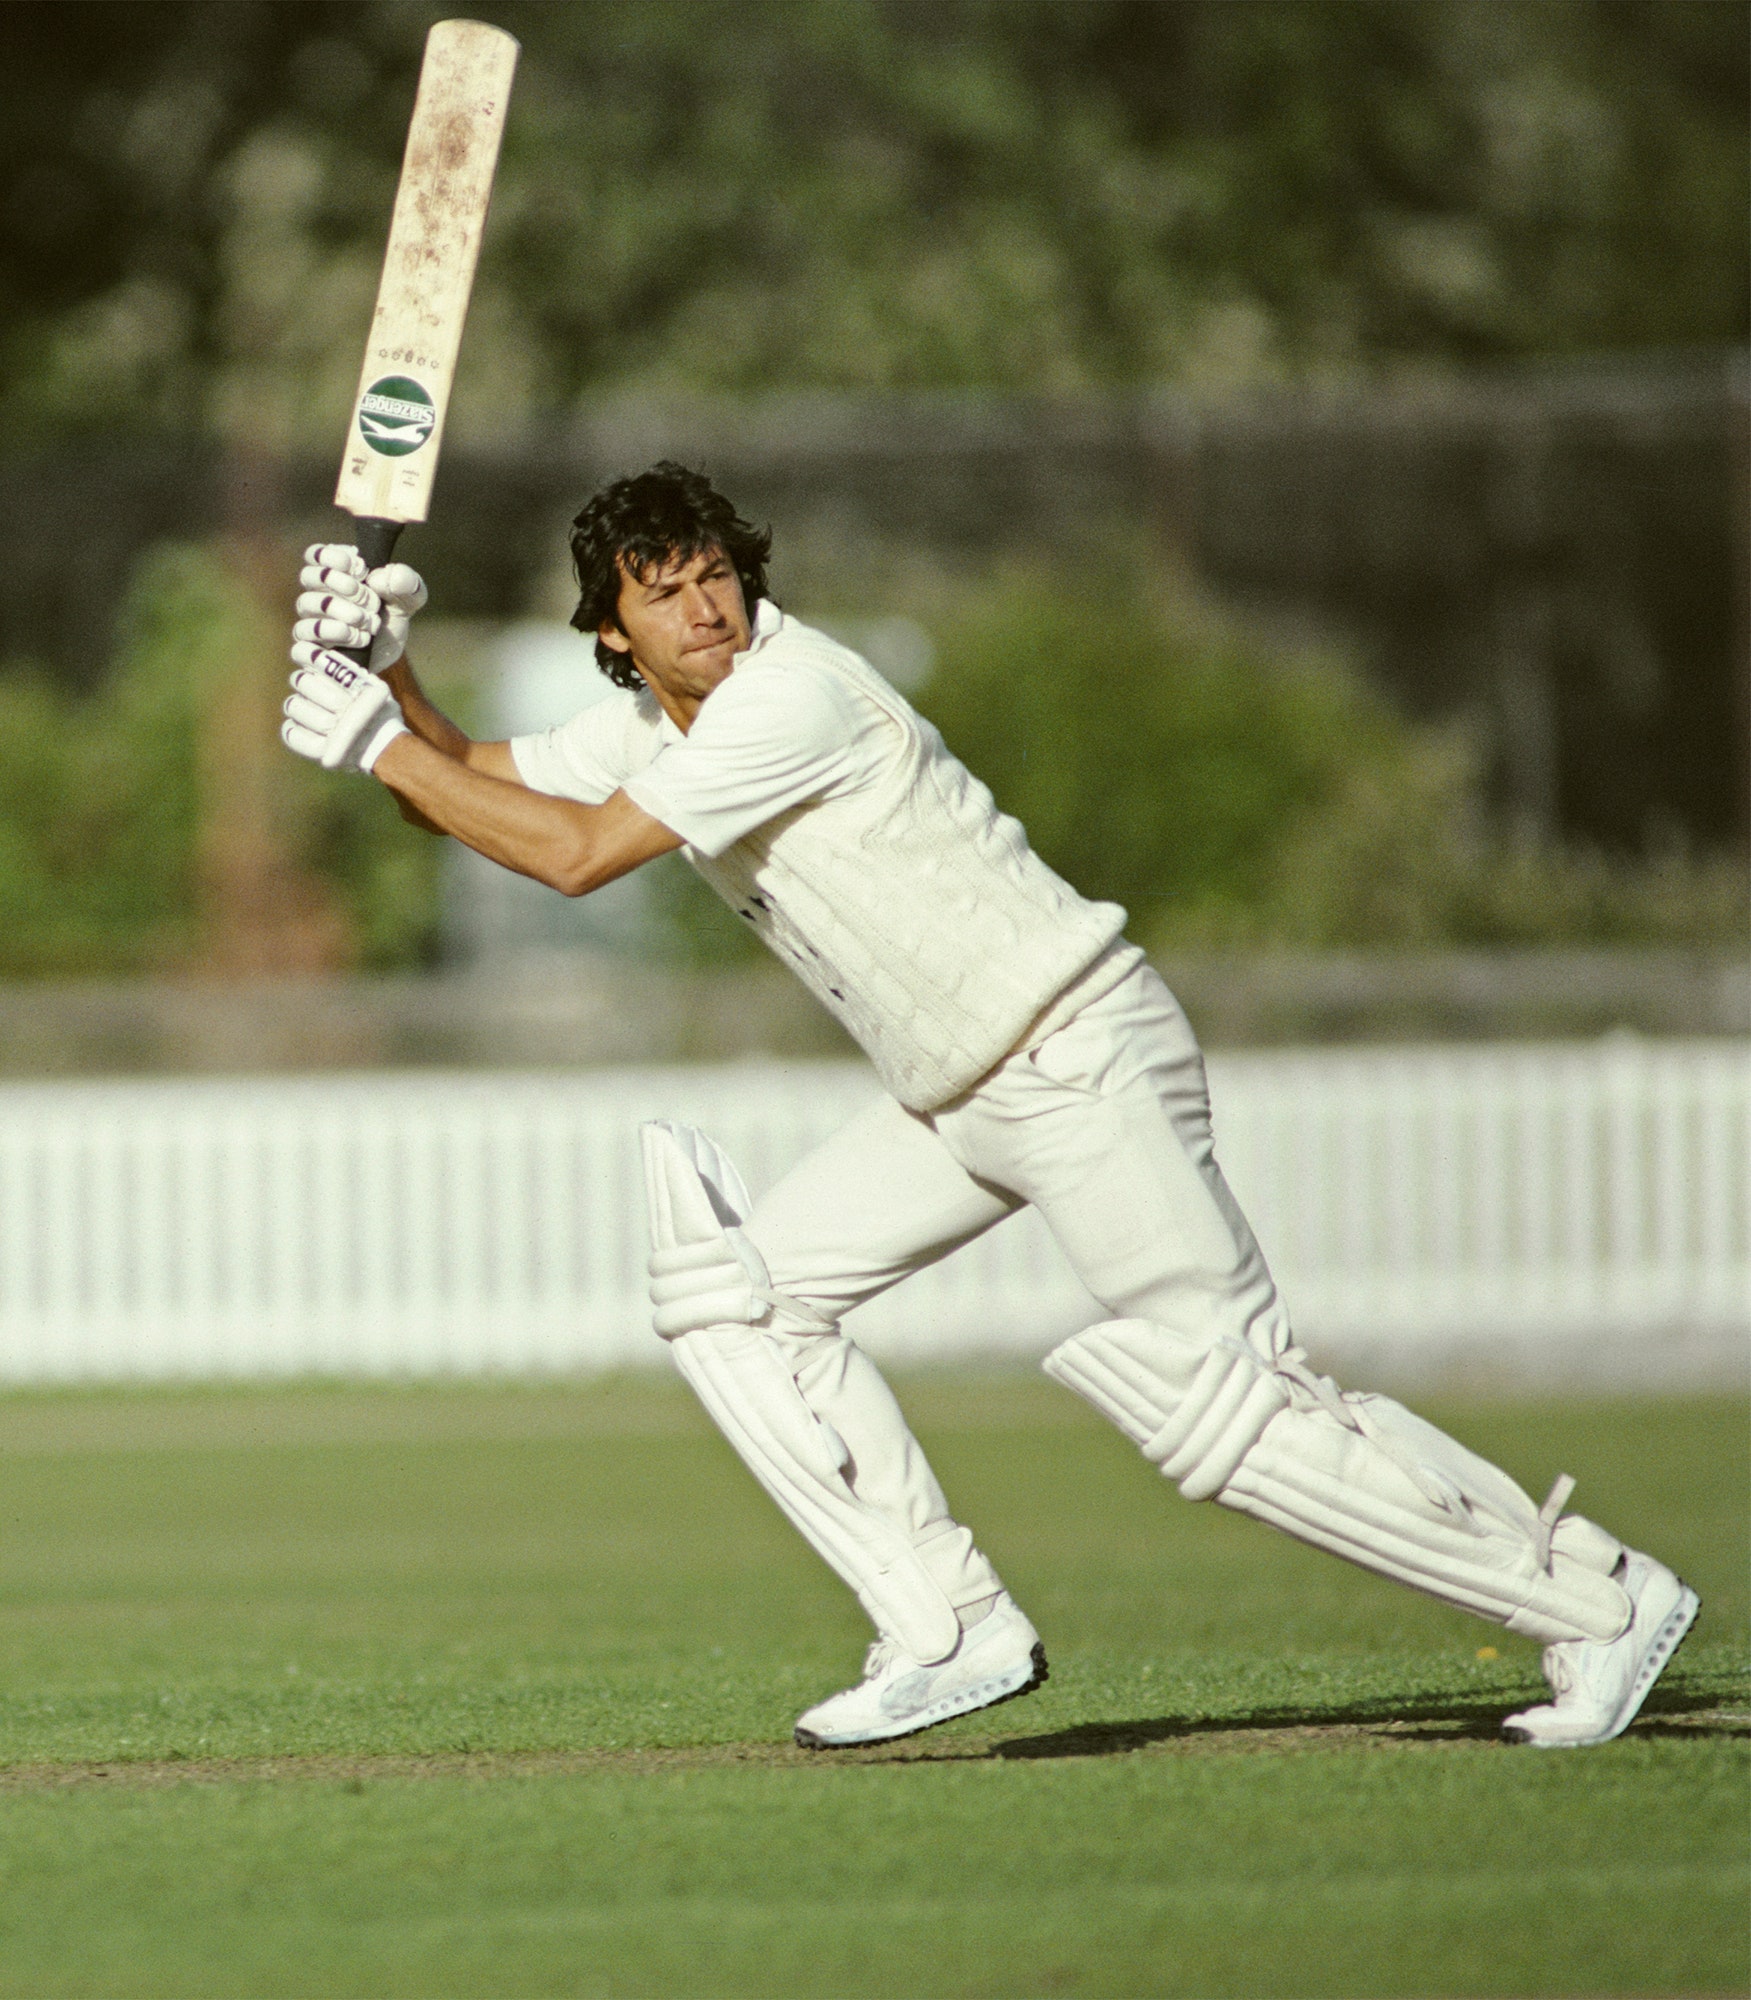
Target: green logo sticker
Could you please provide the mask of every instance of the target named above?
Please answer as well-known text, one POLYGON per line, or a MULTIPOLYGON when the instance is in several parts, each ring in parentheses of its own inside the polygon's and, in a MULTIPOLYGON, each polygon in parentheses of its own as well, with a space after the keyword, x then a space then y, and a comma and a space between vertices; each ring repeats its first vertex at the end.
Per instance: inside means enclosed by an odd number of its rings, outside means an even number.
POLYGON ((361 399, 358 422, 368 447, 385 456, 405 456, 419 449, 430 437, 437 415, 430 395, 415 379, 393 375, 374 382, 361 399))

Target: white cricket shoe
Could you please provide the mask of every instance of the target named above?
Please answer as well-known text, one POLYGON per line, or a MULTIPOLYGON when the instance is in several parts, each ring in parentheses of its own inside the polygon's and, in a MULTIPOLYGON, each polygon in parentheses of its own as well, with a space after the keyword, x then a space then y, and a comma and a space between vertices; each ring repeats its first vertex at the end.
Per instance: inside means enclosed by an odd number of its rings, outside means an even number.
POLYGON ((1045 1652, 1035 1628, 1005 1592, 985 1618, 963 1634, 958 1648, 948 1659, 926 1667, 907 1655, 892 1640, 880 1639, 870 1647, 861 1684, 834 1695, 805 1712, 795 1724, 795 1741, 806 1747, 840 1746, 885 1740, 917 1732, 957 1716, 1029 1693, 1049 1677, 1045 1652))
POLYGON ((1633 1605, 1630 1625, 1614 1641, 1561 1641, 1545 1648, 1542 1667, 1556 1700, 1506 1717, 1500 1729, 1506 1738, 1540 1747, 1587 1747, 1610 1741, 1627 1728, 1693 1623, 1700 1600, 1674 1573, 1647 1555, 1626 1550, 1621 1579, 1633 1605))

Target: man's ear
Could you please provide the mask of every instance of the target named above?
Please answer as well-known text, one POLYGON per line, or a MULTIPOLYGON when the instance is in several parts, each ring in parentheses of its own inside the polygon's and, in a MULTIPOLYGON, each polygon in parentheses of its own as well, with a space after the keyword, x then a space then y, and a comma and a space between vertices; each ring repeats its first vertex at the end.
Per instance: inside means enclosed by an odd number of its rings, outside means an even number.
POLYGON ((631 652, 631 641, 618 625, 605 619, 597 628, 597 638, 612 651, 625 655, 631 652))

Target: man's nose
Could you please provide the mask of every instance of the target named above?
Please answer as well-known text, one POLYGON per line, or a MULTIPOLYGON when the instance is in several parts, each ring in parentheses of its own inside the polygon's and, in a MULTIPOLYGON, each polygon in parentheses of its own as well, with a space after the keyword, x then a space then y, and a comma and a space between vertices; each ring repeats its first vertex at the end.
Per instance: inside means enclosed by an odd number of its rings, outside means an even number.
POLYGON ((723 622, 724 615, 722 609, 699 583, 686 586, 685 601, 689 621, 697 624, 710 625, 723 622))

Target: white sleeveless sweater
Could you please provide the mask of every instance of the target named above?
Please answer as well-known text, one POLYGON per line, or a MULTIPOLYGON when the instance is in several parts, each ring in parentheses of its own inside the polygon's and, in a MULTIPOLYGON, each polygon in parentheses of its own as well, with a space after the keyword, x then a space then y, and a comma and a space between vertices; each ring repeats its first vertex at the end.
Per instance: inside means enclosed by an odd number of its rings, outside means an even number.
POLYGON ((959 1096, 1013 1049, 1054 1000, 1114 942, 1126 921, 1122 907, 1085 900, 1032 853, 1019 822, 998 812, 990 793, 947 749, 939 734, 854 654, 820 634, 793 626, 791 643, 836 677, 854 700, 880 709, 892 746, 876 783, 784 811, 713 858, 688 850, 697 871, 795 971, 869 1055, 887 1089, 908 1109, 930 1111, 959 1096))

